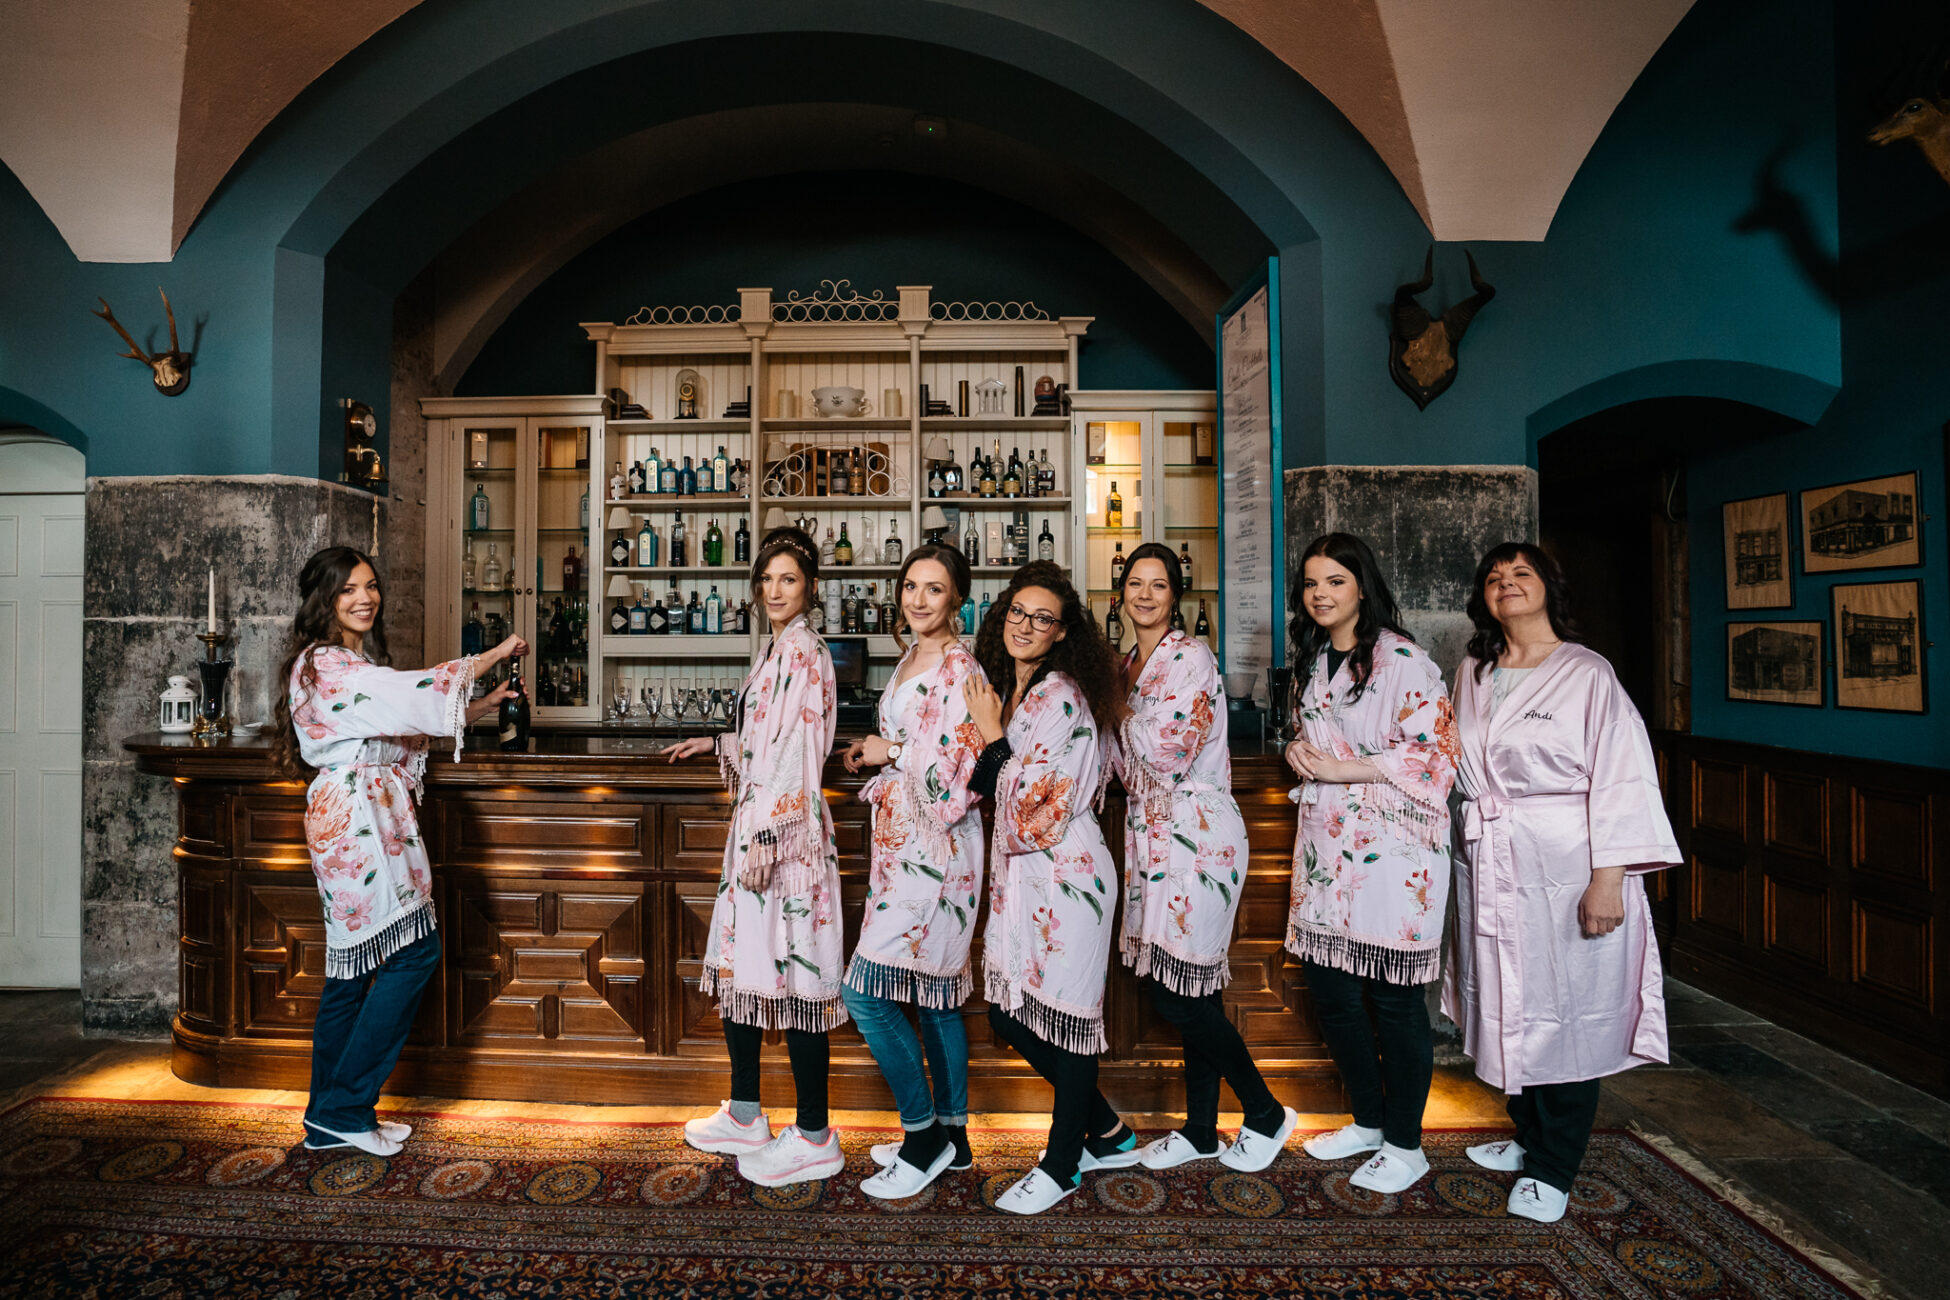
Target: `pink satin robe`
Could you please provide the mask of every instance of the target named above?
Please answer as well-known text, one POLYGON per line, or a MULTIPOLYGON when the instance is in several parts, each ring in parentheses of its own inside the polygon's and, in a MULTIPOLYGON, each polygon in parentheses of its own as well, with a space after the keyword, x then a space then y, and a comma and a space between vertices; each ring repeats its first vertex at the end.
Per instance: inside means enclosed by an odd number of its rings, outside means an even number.
POLYGON ((1662 975, 1642 874, 1681 860, 1661 798, 1654 755, 1643 723, 1605 658, 1581 645, 1560 645, 1493 709, 1493 669, 1478 679, 1476 660, 1465 658, 1455 680, 1465 854, 1456 867, 1457 922, 1446 965, 1442 1009, 1462 1028, 1464 1047, 1482 1080, 1511 1094, 1536 1085, 1594 1079, 1669 1057, 1662 975), (1581 933, 1577 909, 1595 867, 1626 866, 1624 922, 1609 935, 1589 939, 1581 933))

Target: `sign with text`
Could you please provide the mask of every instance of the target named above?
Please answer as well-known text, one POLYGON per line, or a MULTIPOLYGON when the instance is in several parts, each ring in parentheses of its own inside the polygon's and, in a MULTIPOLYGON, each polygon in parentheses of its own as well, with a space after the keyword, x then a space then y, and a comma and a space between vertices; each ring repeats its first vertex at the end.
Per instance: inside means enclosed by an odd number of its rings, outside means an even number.
POLYGON ((1267 670, 1280 663, 1283 549, 1279 520, 1280 481, 1277 448, 1275 320, 1270 283, 1263 283, 1220 320, 1220 372, 1221 376, 1223 548, 1226 578, 1222 598, 1224 643, 1221 658, 1225 671, 1256 673, 1255 699, 1267 700, 1267 670))

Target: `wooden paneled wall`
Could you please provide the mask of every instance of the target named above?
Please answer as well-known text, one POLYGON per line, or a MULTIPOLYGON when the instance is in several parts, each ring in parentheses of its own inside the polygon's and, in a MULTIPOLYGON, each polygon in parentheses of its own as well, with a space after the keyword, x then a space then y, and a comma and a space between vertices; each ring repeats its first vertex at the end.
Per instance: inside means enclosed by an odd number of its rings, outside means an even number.
POLYGON ((1941 943, 1950 922, 1943 820, 1950 807, 1950 772, 1664 733, 1655 736, 1675 831, 1686 863, 1672 875, 1668 967, 1675 976, 1925 1088, 1950 1093, 1950 963, 1941 943))

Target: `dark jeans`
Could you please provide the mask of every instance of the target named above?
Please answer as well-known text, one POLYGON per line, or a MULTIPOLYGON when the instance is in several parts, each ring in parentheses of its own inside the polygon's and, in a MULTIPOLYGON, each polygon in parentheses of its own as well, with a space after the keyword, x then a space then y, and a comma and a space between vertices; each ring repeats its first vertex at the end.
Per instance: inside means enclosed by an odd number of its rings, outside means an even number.
POLYGON ((376 1128, 375 1102, 407 1039, 427 982, 439 964, 441 945, 438 933, 429 933, 386 959, 376 970, 363 978, 325 980, 314 1023, 311 1088, 305 1119, 316 1127, 339 1133, 362 1133, 376 1128))
POLYGON ((1568 1194, 1580 1168, 1596 1116, 1601 1080, 1592 1080, 1529 1086, 1507 1100, 1507 1109, 1516 1127, 1516 1141, 1525 1150, 1523 1173, 1568 1194))
POLYGON ((891 1090, 905 1131, 922 1131, 936 1122, 966 1126, 967 1108, 968 1047, 960 1007, 941 1009, 916 1004, 920 1029, 919 1040, 908 1021, 902 1003, 842 985, 842 996, 850 1017, 865 1040, 891 1090))
POLYGON ((1063 1188, 1074 1187, 1085 1137, 1109 1133, 1120 1125, 1120 1118, 1096 1087, 1098 1060, 1095 1055, 1077 1054, 1051 1044, 993 1003, 988 1010, 989 1023, 997 1036, 1010 1045, 1054 1088, 1054 1100, 1046 1152, 1039 1166, 1063 1188))
MULTIPOLYGON (((784 1030, 797 1101, 796 1126, 802 1130, 819 1131, 828 1127, 829 1040, 826 1031, 784 1030)), ((760 1053, 764 1031, 759 1027, 724 1020, 723 1028, 731 1063, 731 1100, 760 1102, 760 1053)))
POLYGON ((1230 1085, 1242 1108, 1245 1127, 1268 1136, 1276 1134, 1284 1121, 1284 1108, 1272 1095, 1237 1029, 1225 1014, 1220 991, 1197 997, 1184 996, 1151 979, 1151 997, 1159 1015, 1179 1030, 1183 1046, 1187 1120, 1178 1130, 1201 1151, 1209 1151, 1218 1143, 1217 1120, 1221 1080, 1230 1085))
POLYGON ((1319 1029, 1349 1091, 1354 1122, 1364 1128, 1381 1128, 1385 1142, 1401 1150, 1417 1150, 1421 1144, 1422 1120, 1433 1074, 1433 1038, 1422 985, 1402 985, 1356 975, 1308 961, 1304 967, 1319 1029), (1372 1002, 1379 1031, 1379 1045, 1363 997, 1372 1002))

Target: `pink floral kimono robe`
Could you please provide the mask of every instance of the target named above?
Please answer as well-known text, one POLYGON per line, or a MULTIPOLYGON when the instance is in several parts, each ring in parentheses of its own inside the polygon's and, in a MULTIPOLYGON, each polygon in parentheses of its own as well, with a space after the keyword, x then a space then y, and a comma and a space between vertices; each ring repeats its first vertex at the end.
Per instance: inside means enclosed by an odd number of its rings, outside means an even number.
MULTIPOLYGON (((1246 826, 1231 792, 1226 706, 1215 658, 1203 642, 1174 629, 1157 645, 1127 697, 1133 713, 1123 723, 1112 760, 1127 792, 1124 916, 1120 951, 1126 964, 1186 997, 1199 997, 1222 989, 1230 979, 1228 954, 1248 853, 1246 826)), ((1134 649, 1124 662, 1128 675, 1137 656, 1134 649)))
POLYGON ((435 930, 429 864, 412 803, 421 790, 430 736, 452 736, 458 760, 476 661, 470 657, 415 671, 399 671, 374 664, 362 654, 342 646, 321 646, 307 652, 317 680, 308 690, 302 683, 305 657, 293 666, 289 701, 302 759, 318 771, 309 786, 304 823, 312 864, 324 908, 327 933, 326 977, 351 980, 367 975, 396 952, 435 930))
POLYGON ((1094 810, 1108 772, 1100 755, 1099 733, 1082 691, 1066 674, 1050 673, 1028 693, 1009 720, 1006 733, 1012 751, 995 784, 989 901, 984 957, 985 997, 1051 1044, 1082 1055, 1104 1052, 1103 1005, 1116 903, 1114 867, 1094 810))
POLYGON ((1457 873, 1457 927, 1447 965, 1442 1008, 1460 1027, 1480 1078, 1512 1095, 1529 1086, 1594 1079, 1669 1057, 1662 974, 1641 873, 1681 861, 1659 789, 1654 754, 1640 717, 1604 657, 1578 644, 1563 644, 1495 706, 1491 669, 1478 680, 1476 660, 1466 658, 1457 673, 1465 852, 1457 873), (1594 867, 1625 866, 1625 922, 1607 936, 1585 938, 1576 913, 1594 867))
POLYGON ((972 653, 957 641, 930 670, 881 692, 877 733, 902 744, 901 758, 876 774, 859 795, 873 807, 870 886, 856 948, 847 971, 848 985, 867 994, 944 1009, 961 1006, 972 990, 970 956, 985 850, 979 802, 968 783, 984 745, 962 694, 966 679, 986 680, 972 653))
POLYGON ((836 733, 835 679, 827 646, 800 615, 779 634, 743 686, 739 731, 718 736, 717 751, 732 803, 724 864, 700 975, 700 991, 716 996, 724 1019, 768 1029, 828 1030, 847 1019, 841 999, 842 939, 838 918, 839 885, 833 823, 823 795, 822 772, 836 733), (771 878, 761 893, 738 882, 741 866, 771 864, 771 878))
POLYGON ((1295 793, 1301 809, 1294 861, 1286 948, 1306 961, 1397 984, 1428 984, 1439 975, 1441 933, 1449 886, 1450 832, 1448 803, 1457 751, 1453 712, 1438 669, 1426 651, 1385 629, 1374 646, 1370 679, 1357 698, 1348 661, 1329 680, 1325 649, 1315 663, 1298 712, 1304 738, 1340 759, 1366 758, 1385 778, 1376 783, 1306 783, 1295 793))

